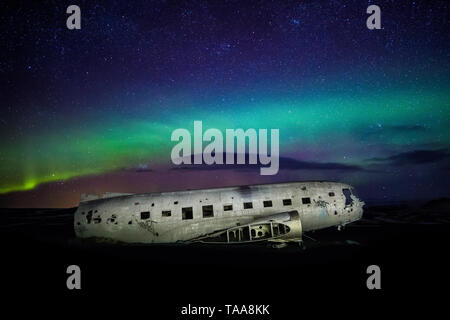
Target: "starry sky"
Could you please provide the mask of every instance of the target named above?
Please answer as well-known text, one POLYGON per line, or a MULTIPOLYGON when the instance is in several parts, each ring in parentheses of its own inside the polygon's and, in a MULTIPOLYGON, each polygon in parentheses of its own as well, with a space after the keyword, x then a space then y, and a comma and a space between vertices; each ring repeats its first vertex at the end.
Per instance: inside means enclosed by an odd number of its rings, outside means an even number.
POLYGON ((363 200, 377 202, 431 199, 450 195, 450 102, 449 1, 302 1, 208 1, 204 0, 114 1, 2 1, 0 5, 0 135, 0 207, 71 207, 77 205, 81 193, 122 192, 147 192, 303 180, 332 180, 353 184, 363 200), (273 176, 260 176, 259 166, 173 166, 169 155, 175 143, 169 139, 174 128, 185 128, 193 132, 193 120, 202 120, 204 128, 280 129, 280 172, 273 176), (380 6, 382 30, 368 30, 366 9, 371 3, 380 6), (81 30, 68 30, 66 7, 76 3, 81 9, 81 30))

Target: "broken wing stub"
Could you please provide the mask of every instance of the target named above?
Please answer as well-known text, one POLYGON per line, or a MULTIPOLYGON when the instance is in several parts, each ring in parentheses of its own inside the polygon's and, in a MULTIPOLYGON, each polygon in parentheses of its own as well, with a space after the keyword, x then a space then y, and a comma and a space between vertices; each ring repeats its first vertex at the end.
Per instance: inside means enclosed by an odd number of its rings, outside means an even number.
POLYGON ((284 212, 256 219, 250 223, 243 225, 234 226, 224 230, 220 230, 209 234, 186 241, 187 243, 200 242, 205 243, 228 244, 248 243, 265 241, 278 242, 300 242, 302 238, 302 225, 298 211, 294 211, 284 212))

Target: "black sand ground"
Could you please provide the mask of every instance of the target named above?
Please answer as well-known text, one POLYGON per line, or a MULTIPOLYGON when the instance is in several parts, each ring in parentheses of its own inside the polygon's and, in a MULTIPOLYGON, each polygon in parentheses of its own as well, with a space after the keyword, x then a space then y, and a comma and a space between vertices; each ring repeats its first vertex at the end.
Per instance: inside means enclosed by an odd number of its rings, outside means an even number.
MULTIPOLYGON (((331 312, 354 315, 354 307, 363 306, 368 314, 383 316, 385 308, 395 308, 399 313, 410 312, 430 301, 437 307, 446 306, 439 300, 448 298, 449 273, 450 199, 442 199, 419 205, 368 206, 362 220, 348 226, 342 231, 329 229, 306 234, 311 238, 305 238, 307 250, 302 250, 294 244, 282 249, 273 249, 265 245, 214 246, 206 245, 113 245, 82 242, 75 238, 72 225, 74 209, 4 209, 0 210, 2 289, 16 302, 32 302, 41 307, 61 300, 69 306, 80 301, 83 307, 72 311, 77 312, 90 308, 115 313, 115 309, 147 310, 156 317, 181 319, 180 307, 189 304, 220 306, 229 303, 271 304, 272 318, 289 318, 312 311, 318 316, 331 312), (82 290, 75 292, 66 289, 66 267, 72 264, 80 265, 82 272, 82 290), (378 292, 366 288, 366 268, 373 264, 381 266, 381 288, 378 292)), ((231 318, 223 315, 217 315, 213 318, 231 318)))

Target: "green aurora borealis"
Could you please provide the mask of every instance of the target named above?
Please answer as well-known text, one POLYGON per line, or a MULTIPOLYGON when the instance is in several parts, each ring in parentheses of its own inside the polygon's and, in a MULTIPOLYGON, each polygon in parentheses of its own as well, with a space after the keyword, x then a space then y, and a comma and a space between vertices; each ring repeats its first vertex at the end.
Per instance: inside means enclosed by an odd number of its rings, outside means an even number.
POLYGON ((201 119, 205 126, 222 130, 229 128, 280 128, 280 148, 284 154, 320 151, 323 155, 322 162, 333 161, 359 164, 385 150, 409 150, 421 145, 443 144, 450 145, 450 121, 447 104, 450 100, 450 90, 427 90, 419 91, 411 90, 389 92, 388 90, 374 94, 361 94, 353 96, 334 96, 305 99, 300 98, 264 99, 257 101, 236 103, 228 107, 227 113, 203 112, 193 105, 190 114, 177 114, 152 120, 143 117, 123 121, 117 116, 98 117, 102 121, 92 120, 88 127, 65 128, 23 138, 6 146, 2 159, 1 175, 6 178, 2 180, 0 193, 31 189, 42 183, 67 179, 78 176, 103 173, 129 167, 137 167, 143 163, 170 165, 170 151, 175 143, 170 141, 171 132, 176 128, 184 127, 192 131, 193 121, 201 119), (418 125, 418 118, 426 131, 419 133, 408 130, 396 133, 390 132, 389 128, 394 126, 411 127, 418 125))

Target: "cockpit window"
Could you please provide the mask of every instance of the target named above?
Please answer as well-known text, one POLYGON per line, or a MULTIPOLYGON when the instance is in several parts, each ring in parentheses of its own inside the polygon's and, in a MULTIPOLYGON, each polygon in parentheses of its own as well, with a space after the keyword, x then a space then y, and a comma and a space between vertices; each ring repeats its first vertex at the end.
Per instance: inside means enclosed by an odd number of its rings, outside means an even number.
POLYGON ((358 194, 354 188, 352 188, 350 189, 352 194, 357 198, 360 198, 359 194, 358 194))
POLYGON ((352 205, 353 203, 353 199, 351 198, 351 194, 350 189, 346 188, 341 190, 343 191, 343 193, 345 197, 345 203, 346 207, 348 205, 352 205))

